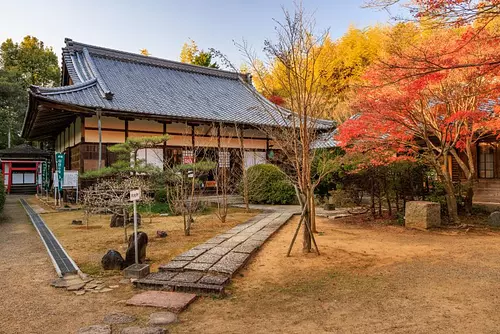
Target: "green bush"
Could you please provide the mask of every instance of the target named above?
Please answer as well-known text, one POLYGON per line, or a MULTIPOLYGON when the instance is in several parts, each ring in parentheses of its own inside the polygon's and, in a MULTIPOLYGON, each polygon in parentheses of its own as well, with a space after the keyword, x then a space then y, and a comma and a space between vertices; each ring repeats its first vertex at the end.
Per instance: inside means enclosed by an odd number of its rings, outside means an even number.
MULTIPOLYGON (((4 206, 6 197, 4 184, 3 180, 1 180, 0 185, 0 214, 3 210, 4 206)), ((1 172, 0 175, 2 175, 1 172)))
POLYGON ((293 186, 281 170, 277 166, 270 164, 261 164, 250 167, 247 172, 249 196, 249 200, 253 203, 264 204, 292 204, 296 203, 296 194, 293 186))
POLYGON ((160 203, 167 203, 167 191, 165 188, 161 188, 156 190, 154 196, 155 202, 160 203))

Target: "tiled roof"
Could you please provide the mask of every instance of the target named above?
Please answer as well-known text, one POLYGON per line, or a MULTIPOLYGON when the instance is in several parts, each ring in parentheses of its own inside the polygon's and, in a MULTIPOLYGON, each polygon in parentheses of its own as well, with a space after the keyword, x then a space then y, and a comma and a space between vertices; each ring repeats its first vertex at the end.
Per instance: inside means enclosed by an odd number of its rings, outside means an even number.
MULTIPOLYGON (((251 85, 245 84, 245 80, 250 80, 247 76, 238 73, 187 64, 84 44, 66 38, 66 46, 63 50, 63 62, 74 85, 53 88, 31 87, 32 94, 54 102, 89 108, 165 117, 169 118, 257 125, 286 125, 289 112, 285 110, 279 111, 266 99, 259 95, 251 85)), ((328 128, 333 124, 327 121, 321 121, 318 126, 328 128)))
POLYGON ((50 156, 50 152, 45 151, 27 144, 23 144, 1 150, 0 151, 0 157, 7 158, 5 157, 18 158, 29 158, 48 157, 50 156))

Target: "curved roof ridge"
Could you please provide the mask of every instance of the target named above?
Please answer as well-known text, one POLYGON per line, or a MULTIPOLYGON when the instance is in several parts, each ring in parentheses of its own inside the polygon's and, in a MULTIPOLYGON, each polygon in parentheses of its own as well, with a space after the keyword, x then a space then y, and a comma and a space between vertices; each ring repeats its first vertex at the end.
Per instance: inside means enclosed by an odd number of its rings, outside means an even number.
POLYGON ((113 94, 106 84, 104 80, 98 70, 94 62, 91 57, 87 48, 83 48, 83 53, 84 59, 87 63, 88 66, 91 72, 96 79, 99 87, 102 91, 103 95, 104 98, 108 100, 112 100, 113 94))
POLYGON ((43 87, 32 85, 30 87, 30 91, 37 94, 49 96, 47 95, 54 95, 64 93, 69 93, 79 91, 97 84, 97 80, 98 79, 95 78, 79 83, 71 85, 58 87, 43 87))
POLYGON ((240 73, 231 71, 212 68, 179 62, 151 56, 146 56, 139 54, 107 48, 81 43, 72 40, 68 38, 65 39, 67 49, 80 52, 84 49, 87 49, 89 53, 98 56, 112 58, 124 61, 128 61, 135 62, 147 65, 155 66, 173 69, 182 71, 198 73, 213 76, 221 77, 236 80, 240 77, 240 73))

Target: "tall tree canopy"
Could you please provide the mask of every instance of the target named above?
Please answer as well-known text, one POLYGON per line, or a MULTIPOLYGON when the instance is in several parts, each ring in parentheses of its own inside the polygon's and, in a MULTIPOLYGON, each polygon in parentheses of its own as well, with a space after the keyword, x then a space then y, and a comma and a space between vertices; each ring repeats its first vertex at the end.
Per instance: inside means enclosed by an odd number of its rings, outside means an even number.
POLYGON ((478 31, 471 27, 467 29, 441 29, 430 31, 419 30, 410 23, 394 29, 390 53, 370 68, 365 77, 370 85, 359 90, 354 107, 361 115, 341 125, 338 139, 347 150, 372 154, 373 163, 383 164, 398 158, 410 156, 421 159, 435 170, 447 193, 448 211, 453 221, 458 221, 457 204, 450 169, 451 158, 455 159, 468 181, 465 185, 467 192, 466 207, 469 211, 472 205, 473 183, 476 174, 475 159, 472 150, 478 140, 499 134, 499 111, 494 102, 500 94, 500 68, 483 65, 456 67, 456 64, 473 63, 475 59, 495 56, 497 52, 496 43, 484 43, 471 40, 475 36, 480 36, 482 41, 488 39, 489 31, 478 31), (448 70, 432 70, 424 66, 428 63, 448 65, 448 70))
POLYGON ((184 43, 181 51, 180 58, 181 62, 201 66, 215 68, 219 68, 218 62, 212 62, 213 55, 211 51, 207 52, 203 50, 200 50, 194 40, 190 40, 189 42, 184 43))
MULTIPOLYGON (((363 75, 368 67, 376 60, 384 47, 385 35, 389 28, 376 26, 361 30, 351 26, 344 36, 335 41, 327 35, 322 46, 322 51, 314 65, 321 74, 319 83, 325 93, 322 98, 324 112, 322 117, 331 118, 338 121, 343 121, 351 115, 348 103, 353 94, 353 88, 363 83, 363 75)), ((262 75, 254 75, 255 86, 260 92, 265 94, 270 101, 279 105, 284 104, 287 98, 288 87, 283 87, 284 78, 287 74, 280 61, 269 64, 259 63, 253 64, 262 75)))
POLYGON ((20 135, 23 120, 27 105, 27 89, 30 85, 53 86, 57 85, 60 80, 60 72, 57 57, 51 48, 45 46, 43 42, 32 36, 26 36, 20 43, 16 43, 10 38, 3 42, 0 46, 0 116, 2 120, 0 123, 0 148, 5 148, 9 144, 14 145, 22 142, 20 135))

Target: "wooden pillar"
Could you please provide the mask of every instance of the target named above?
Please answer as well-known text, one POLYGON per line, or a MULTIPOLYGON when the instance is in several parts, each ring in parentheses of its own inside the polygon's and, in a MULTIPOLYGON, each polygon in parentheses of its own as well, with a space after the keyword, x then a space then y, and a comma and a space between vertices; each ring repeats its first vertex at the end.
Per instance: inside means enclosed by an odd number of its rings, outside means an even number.
MULTIPOLYGON (((163 145, 163 170, 165 171, 166 168, 165 163, 167 160, 167 141, 164 141, 162 147, 163 145)), ((162 131, 164 136, 167 135, 167 123, 165 122, 163 122, 163 131, 162 131)))
POLYGON ((101 168, 102 162, 102 138, 101 119, 101 111, 99 108, 96 112, 98 120, 98 170, 102 169, 101 168))
POLYGON ((269 138, 270 137, 266 136, 266 161, 267 163, 269 152, 269 138))
POLYGON ((194 153, 195 141, 195 125, 191 125, 191 131, 192 143, 192 147, 194 153))
POLYGON ((85 172, 84 165, 84 154, 83 154, 85 150, 85 116, 83 115, 80 116, 81 124, 81 129, 80 148, 80 173, 84 173, 85 172))
POLYGON ((128 139, 129 135, 129 120, 127 119, 124 120, 125 124, 124 123, 125 127, 125 142, 128 139))

